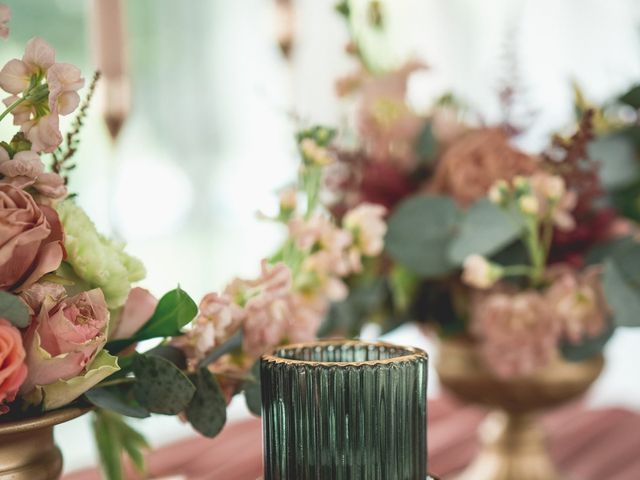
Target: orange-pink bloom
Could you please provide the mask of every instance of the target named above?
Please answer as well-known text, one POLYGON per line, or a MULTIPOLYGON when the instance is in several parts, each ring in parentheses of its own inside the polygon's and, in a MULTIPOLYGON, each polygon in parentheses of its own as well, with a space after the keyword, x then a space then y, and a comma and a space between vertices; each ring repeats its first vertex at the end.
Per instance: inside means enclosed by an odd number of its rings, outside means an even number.
POLYGON ((22 342, 20 331, 4 318, 0 318, 0 414, 6 413, 8 410, 6 403, 12 402, 16 396, 27 375, 27 367, 25 364, 25 351, 22 342))

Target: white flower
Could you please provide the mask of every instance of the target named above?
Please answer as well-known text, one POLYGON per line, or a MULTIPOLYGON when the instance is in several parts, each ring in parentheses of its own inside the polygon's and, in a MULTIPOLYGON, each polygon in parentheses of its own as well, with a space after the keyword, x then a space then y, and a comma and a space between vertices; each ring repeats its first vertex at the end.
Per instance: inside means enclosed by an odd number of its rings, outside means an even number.
POLYGON ((463 269, 462 278, 464 282, 470 286, 480 289, 487 289, 494 285, 501 276, 501 268, 497 265, 493 264, 481 255, 474 254, 467 257, 463 264, 463 269))
POLYGON ((530 215, 534 215, 534 216, 538 214, 540 210, 540 205, 538 200, 535 196, 531 195, 523 195, 518 201, 520 209, 523 213, 530 215))

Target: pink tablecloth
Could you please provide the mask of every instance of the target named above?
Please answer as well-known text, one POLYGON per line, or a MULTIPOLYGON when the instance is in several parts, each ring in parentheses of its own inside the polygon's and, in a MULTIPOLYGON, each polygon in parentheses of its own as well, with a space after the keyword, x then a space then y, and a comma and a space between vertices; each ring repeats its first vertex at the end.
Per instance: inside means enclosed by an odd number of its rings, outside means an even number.
MULTIPOLYGON (((570 405, 547 415, 542 420, 548 433, 552 456, 568 477, 584 480, 640 480, 640 415, 619 409, 586 410, 579 405, 570 405)), ((164 447, 149 454, 148 461, 151 478, 181 475, 188 480, 253 480, 261 475, 261 426, 258 418, 229 425, 216 439, 193 438, 164 447)), ((465 466, 477 450, 475 430, 484 415, 483 411, 473 407, 465 407, 447 398, 430 401, 429 420, 429 469, 444 479, 465 466)), ((65 476, 63 480, 100 480, 96 470, 87 470, 65 476)), ((138 478, 130 474, 129 479, 138 478)))

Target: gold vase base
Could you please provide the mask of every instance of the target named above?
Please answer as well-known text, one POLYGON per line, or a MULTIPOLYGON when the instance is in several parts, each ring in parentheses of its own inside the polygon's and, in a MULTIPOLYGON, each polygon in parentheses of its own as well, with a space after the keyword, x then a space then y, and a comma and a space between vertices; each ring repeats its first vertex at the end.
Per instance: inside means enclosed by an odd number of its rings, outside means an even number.
POLYGON ((562 480, 563 478, 556 470, 549 456, 545 445, 544 436, 540 428, 535 421, 533 416, 528 414, 511 414, 498 410, 488 415, 481 425, 479 430, 481 445, 480 452, 469 467, 457 476, 453 480, 562 480))

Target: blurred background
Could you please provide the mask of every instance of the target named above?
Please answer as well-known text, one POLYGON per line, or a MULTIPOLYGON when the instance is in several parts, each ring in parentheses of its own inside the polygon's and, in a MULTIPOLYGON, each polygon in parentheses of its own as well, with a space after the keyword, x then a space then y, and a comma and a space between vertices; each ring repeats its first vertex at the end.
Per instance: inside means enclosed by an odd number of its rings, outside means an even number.
MULTIPOLYGON (((121 112, 122 128, 109 130, 104 122, 106 86, 93 104, 83 132, 71 189, 102 231, 127 241, 131 253, 142 259, 149 269, 145 286, 157 294, 174 287, 176 280, 195 298, 218 288, 231 277, 255 274, 261 258, 271 252, 283 233, 270 223, 256 221, 256 211, 273 212, 277 204, 276 190, 294 178, 297 159, 293 134, 298 128, 317 123, 345 125, 351 106, 335 97, 334 80, 356 68, 343 49, 349 38, 345 21, 336 14, 334 0, 142 0, 122 2, 123 12, 117 12, 119 2, 64 0, 8 0, 13 13, 10 39, 2 44, 5 59, 21 56, 25 41, 37 34, 56 47, 58 60, 77 64, 88 79, 105 54, 118 57, 122 45, 122 77, 130 83, 130 110, 121 112), (123 28, 106 25, 106 12, 115 8, 123 28)), ((410 80, 409 97, 418 110, 449 89, 492 122, 501 114, 497 91, 515 73, 522 91, 518 107, 530 114, 530 127, 522 139, 523 147, 534 150, 543 146, 550 132, 565 129, 573 119, 571 82, 578 82, 588 99, 598 103, 618 95, 640 80, 640 3, 633 0, 483 0, 382 0, 386 21, 384 30, 371 30, 366 19, 366 0, 354 1, 353 30, 381 70, 401 65, 409 58, 419 58, 432 68, 410 80)), ((635 367, 640 361, 640 334, 620 329, 607 348, 607 368, 590 397, 594 404, 640 408, 640 394, 635 367)), ((95 462, 86 418, 58 429, 69 471, 95 462)), ((157 418, 137 425, 158 445, 192 433, 174 419, 157 418)), ((399 341, 411 337, 410 326, 391 336, 399 341)), ((246 415, 243 405, 233 404, 231 418, 246 415)), ((438 390, 431 384, 430 396, 438 390)))

